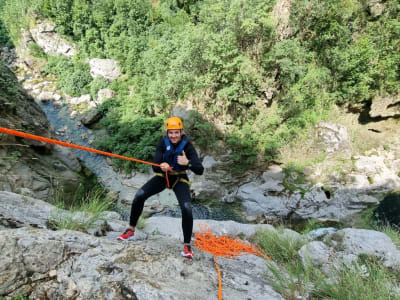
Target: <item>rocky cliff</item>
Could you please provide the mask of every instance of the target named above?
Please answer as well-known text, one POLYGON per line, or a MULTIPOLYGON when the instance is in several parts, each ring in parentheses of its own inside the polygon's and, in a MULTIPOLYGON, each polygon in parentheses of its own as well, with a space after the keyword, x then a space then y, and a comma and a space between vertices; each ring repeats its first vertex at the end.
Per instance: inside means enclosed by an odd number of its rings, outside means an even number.
MULTIPOLYGON (((81 170, 80 164, 72 152, 61 147, 7 135, 0 134, 0 190, 9 191, 30 195, 42 200, 53 200, 56 193, 61 196, 72 197, 80 183, 80 178, 78 174, 81 170)), ((4 65, 0 63, 0 126, 47 137, 54 137, 55 135, 48 123, 45 115, 32 97, 28 96, 18 82, 14 74, 4 65)))

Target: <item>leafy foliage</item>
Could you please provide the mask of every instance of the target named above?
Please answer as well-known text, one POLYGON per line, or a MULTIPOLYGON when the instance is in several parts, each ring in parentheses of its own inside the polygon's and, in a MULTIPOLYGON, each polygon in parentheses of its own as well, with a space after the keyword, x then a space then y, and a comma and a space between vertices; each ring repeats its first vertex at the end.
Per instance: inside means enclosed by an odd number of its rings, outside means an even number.
MULTIPOLYGON (((281 147, 325 117, 332 105, 363 107, 378 95, 395 94, 399 92, 400 82, 400 8, 397 0, 386 0, 381 16, 372 16, 366 1, 338 0, 297 0, 292 3, 289 24, 292 29, 291 36, 277 39, 276 20, 270 15, 276 0, 163 0, 159 1, 135 0, 3 0, 1 19, 8 31, 13 42, 17 41, 21 27, 26 27, 32 14, 52 19, 56 24, 56 30, 79 45, 80 57, 72 61, 49 58, 48 71, 59 75, 60 87, 72 95, 90 92, 93 96, 106 82, 95 81, 91 83, 85 64, 78 61, 87 57, 114 58, 127 76, 111 84, 117 95, 110 111, 105 117, 105 123, 126 124, 134 114, 142 119, 166 117, 177 102, 189 100, 203 113, 202 120, 218 119, 225 127, 225 131, 215 137, 232 150, 234 162, 250 167, 259 159, 278 160, 281 147)), ((209 147, 215 140, 209 142, 201 135, 215 132, 211 124, 200 122, 192 135, 201 147, 209 147)))
MULTIPOLYGON (((152 159, 157 145, 162 136, 163 119, 158 117, 152 118, 144 118, 137 115, 132 116, 129 122, 120 123, 120 117, 117 110, 115 109, 108 112, 108 118, 103 119, 102 123, 110 133, 110 135, 96 142, 98 146, 107 151, 126 156, 143 160, 151 161, 152 159)), ((134 168, 143 170, 149 167, 145 165, 125 160, 116 160, 115 162, 116 166, 122 168, 125 172, 129 172, 134 168)))
POLYGON ((59 79, 58 84, 62 91, 66 93, 71 96, 79 96, 82 94, 89 93, 90 89, 90 83, 92 82, 92 78, 90 74, 90 70, 89 65, 78 60, 72 61, 60 56, 58 57, 50 57, 46 66, 45 72, 57 75, 59 79))

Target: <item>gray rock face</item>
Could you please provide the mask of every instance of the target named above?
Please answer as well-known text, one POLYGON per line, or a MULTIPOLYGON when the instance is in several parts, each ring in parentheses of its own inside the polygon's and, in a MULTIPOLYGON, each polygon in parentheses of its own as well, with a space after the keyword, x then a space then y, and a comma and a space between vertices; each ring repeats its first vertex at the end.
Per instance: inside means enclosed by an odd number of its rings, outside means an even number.
POLYGON ((221 181, 227 182, 231 181, 227 172, 221 167, 224 164, 220 161, 216 161, 213 157, 209 156, 205 156, 203 160, 204 172, 202 176, 197 176, 193 174, 190 174, 189 177, 192 184, 191 188, 195 191, 196 197, 200 199, 219 199, 228 194, 228 190, 221 181))
POLYGON ((369 113, 371 117, 391 117, 400 116, 400 96, 398 95, 390 95, 392 96, 382 97, 378 97, 374 99, 372 103, 370 112, 369 113))
POLYGON ((325 149, 327 153, 334 153, 332 152, 347 150, 349 147, 349 138, 347 128, 341 125, 332 123, 322 122, 317 125, 317 136, 325 149))
POLYGON ((42 228, 47 228, 46 222, 47 222, 55 208, 54 206, 44 201, 21 195, 9 192, 0 191, 0 219, 4 225, 10 224, 8 227, 15 227, 30 226, 42 228))
MULTIPOLYGON (((17 291, 23 289, 36 299, 47 298, 55 299, 76 297, 76 299, 203 299, 216 298, 218 293, 218 280, 212 256, 199 250, 195 251, 195 256, 193 260, 180 257, 181 244, 170 238, 157 237, 128 243, 124 243, 96 238, 79 232, 67 231, 53 231, 33 229, 0 230, 0 249, 4 249, 0 254, 0 295, 16 295, 17 291), (41 280, 36 284, 31 284, 36 280, 41 280)), ((284 299, 275 292, 264 278, 267 270, 265 261, 261 258, 248 255, 235 260, 219 258, 218 263, 223 274, 222 284, 224 299, 284 299)))
POLYGON ((330 250, 328 246, 324 243, 320 241, 313 241, 303 246, 298 252, 299 255, 304 265, 312 263, 310 264, 317 266, 321 266, 328 263, 332 250, 330 250))
POLYGON ((302 260, 302 264, 309 264, 322 266, 329 276, 332 267, 339 270, 343 264, 350 266, 354 262, 358 260, 360 255, 366 255, 378 258, 382 261, 385 266, 400 270, 400 252, 396 247, 388 236, 381 232, 370 230, 346 228, 335 233, 327 235, 323 241, 313 241, 303 246, 298 253, 302 260))
POLYGON ((102 115, 96 108, 92 108, 94 109, 89 110, 86 114, 81 117, 80 120, 82 124, 89 127, 98 121, 99 121, 102 116, 102 115))
POLYGON ((381 16, 384 10, 384 4, 382 4, 380 0, 369 0, 367 4, 367 10, 371 16, 376 18, 377 17, 381 16))
POLYGON ((360 156, 356 156, 355 166, 359 177, 355 180, 355 184, 358 184, 357 188, 367 190, 376 193, 386 193, 400 188, 400 177, 397 175, 400 170, 398 163, 400 159, 396 159, 393 155, 387 157, 383 155, 360 156))
MULTIPOLYGON (((68 197, 74 195, 80 180, 77 173, 80 169, 79 163, 73 153, 69 150, 58 151, 60 150, 53 145, 3 134, 0 138, 1 142, 0 149, 0 190, 27 194, 43 200, 50 200, 57 186, 59 188, 58 192, 68 197)), ((28 96, 18 83, 16 78, 12 72, 5 67, 0 67, 0 72, 7 75, 18 91, 16 95, 7 95, 6 92, 0 100, 0 127, 15 129, 37 135, 47 137, 54 138, 55 135, 48 123, 45 115, 32 97, 28 96)))
POLYGON ((35 42, 42 48, 45 53, 52 55, 56 55, 60 54, 68 57, 72 57, 76 53, 76 49, 74 45, 68 42, 63 38, 56 33, 55 28, 55 24, 47 20, 42 21, 38 20, 36 26, 32 28, 30 28, 30 32, 35 42))
POLYGON ((121 74, 121 72, 117 64, 117 62, 111 59, 99 59, 95 58, 89 60, 90 70, 91 75, 95 78, 96 77, 101 76, 111 81, 117 79, 121 74))
POLYGON ((106 88, 105 89, 101 89, 98 91, 97 98, 95 101, 96 103, 96 105, 101 105, 105 100, 113 98, 115 96, 115 92, 113 90, 106 88))
POLYGON ((277 19, 277 26, 276 31, 278 35, 279 40, 285 39, 287 37, 291 34, 293 30, 290 26, 289 23, 290 11, 292 4, 292 0, 277 0, 272 12, 272 16, 277 19))
POLYGON ((381 232, 371 230, 346 228, 337 232, 336 235, 340 237, 339 243, 344 250, 339 256, 342 259, 347 262, 355 260, 358 256, 362 254, 374 256, 380 258, 383 262, 385 266, 389 267, 400 268, 400 252, 393 243, 391 239, 385 234, 381 232))
POLYGON ((338 219, 344 219, 358 212, 368 205, 377 204, 378 200, 371 196, 360 194, 360 190, 345 187, 334 189, 329 193, 329 198, 322 185, 318 184, 311 186, 303 186, 304 191, 297 190, 293 192, 286 190, 283 184, 284 178, 284 174, 281 168, 277 166, 271 166, 270 169, 254 181, 243 185, 239 188, 236 197, 241 200, 246 212, 247 216, 264 216, 264 218, 277 218, 290 216, 300 218, 315 218, 338 219))
MULTIPOLYGON (((266 230, 275 231, 274 227, 268 224, 260 224, 256 225, 248 224, 243 224, 232 221, 199 220, 194 220, 193 231, 199 231, 201 226, 207 225, 215 235, 237 236, 238 234, 242 234, 245 238, 249 238, 260 230, 266 230)), ((181 219, 168 217, 152 217, 147 219, 146 220, 146 226, 143 231, 148 234, 158 234, 171 237, 172 238, 183 241, 181 219)))
MULTIPOLYGON (((84 223, 90 219, 89 215, 82 213, 74 213, 61 209, 41 200, 35 199, 26 195, 22 195, 4 191, 0 191, 0 224, 5 228, 15 228, 31 226, 37 228, 53 228, 52 224, 54 220, 69 219, 84 223)), ((121 221, 121 217, 115 212, 104 212, 100 219, 93 223, 93 224, 88 230, 88 232, 94 235, 101 236, 108 234, 115 236, 126 228, 127 224, 123 221, 121 221)))

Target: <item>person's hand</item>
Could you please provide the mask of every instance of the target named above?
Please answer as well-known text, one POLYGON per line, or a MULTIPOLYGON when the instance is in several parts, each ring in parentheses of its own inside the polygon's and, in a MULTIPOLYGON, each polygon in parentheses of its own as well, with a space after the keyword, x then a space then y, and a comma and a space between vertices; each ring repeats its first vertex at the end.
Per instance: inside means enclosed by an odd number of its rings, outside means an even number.
POLYGON ((184 151, 182 151, 182 155, 181 156, 177 156, 177 161, 179 165, 185 166, 189 164, 189 161, 186 156, 184 151))
POLYGON ((160 164, 160 167, 163 172, 167 172, 170 168, 169 164, 165 162, 164 162, 160 164))

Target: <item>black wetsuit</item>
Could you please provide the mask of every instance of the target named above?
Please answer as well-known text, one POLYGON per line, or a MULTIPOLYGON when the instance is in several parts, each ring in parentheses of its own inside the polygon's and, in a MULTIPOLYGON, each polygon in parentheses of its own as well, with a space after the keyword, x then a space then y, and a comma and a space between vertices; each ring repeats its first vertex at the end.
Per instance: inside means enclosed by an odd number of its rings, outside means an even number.
MULTIPOLYGON (((193 220, 191 203, 190 188, 188 183, 179 179, 189 180, 186 173, 183 174, 175 175, 168 175, 169 182, 178 200, 182 213, 182 227, 184 238, 184 243, 190 243, 193 227, 193 220)), ((167 187, 166 183, 165 173, 158 167, 153 166, 154 172, 158 174, 145 183, 136 194, 131 207, 130 225, 135 226, 143 210, 144 202, 150 197, 162 191, 167 187)), ((179 166, 183 170, 189 169, 198 175, 202 175, 204 170, 204 169, 195 149, 189 140, 183 149, 189 161, 189 166, 179 166)), ((160 164, 164 161, 164 154, 166 151, 166 146, 164 140, 162 139, 157 146, 153 163, 160 164)), ((179 144, 173 146, 176 148, 179 144)))

